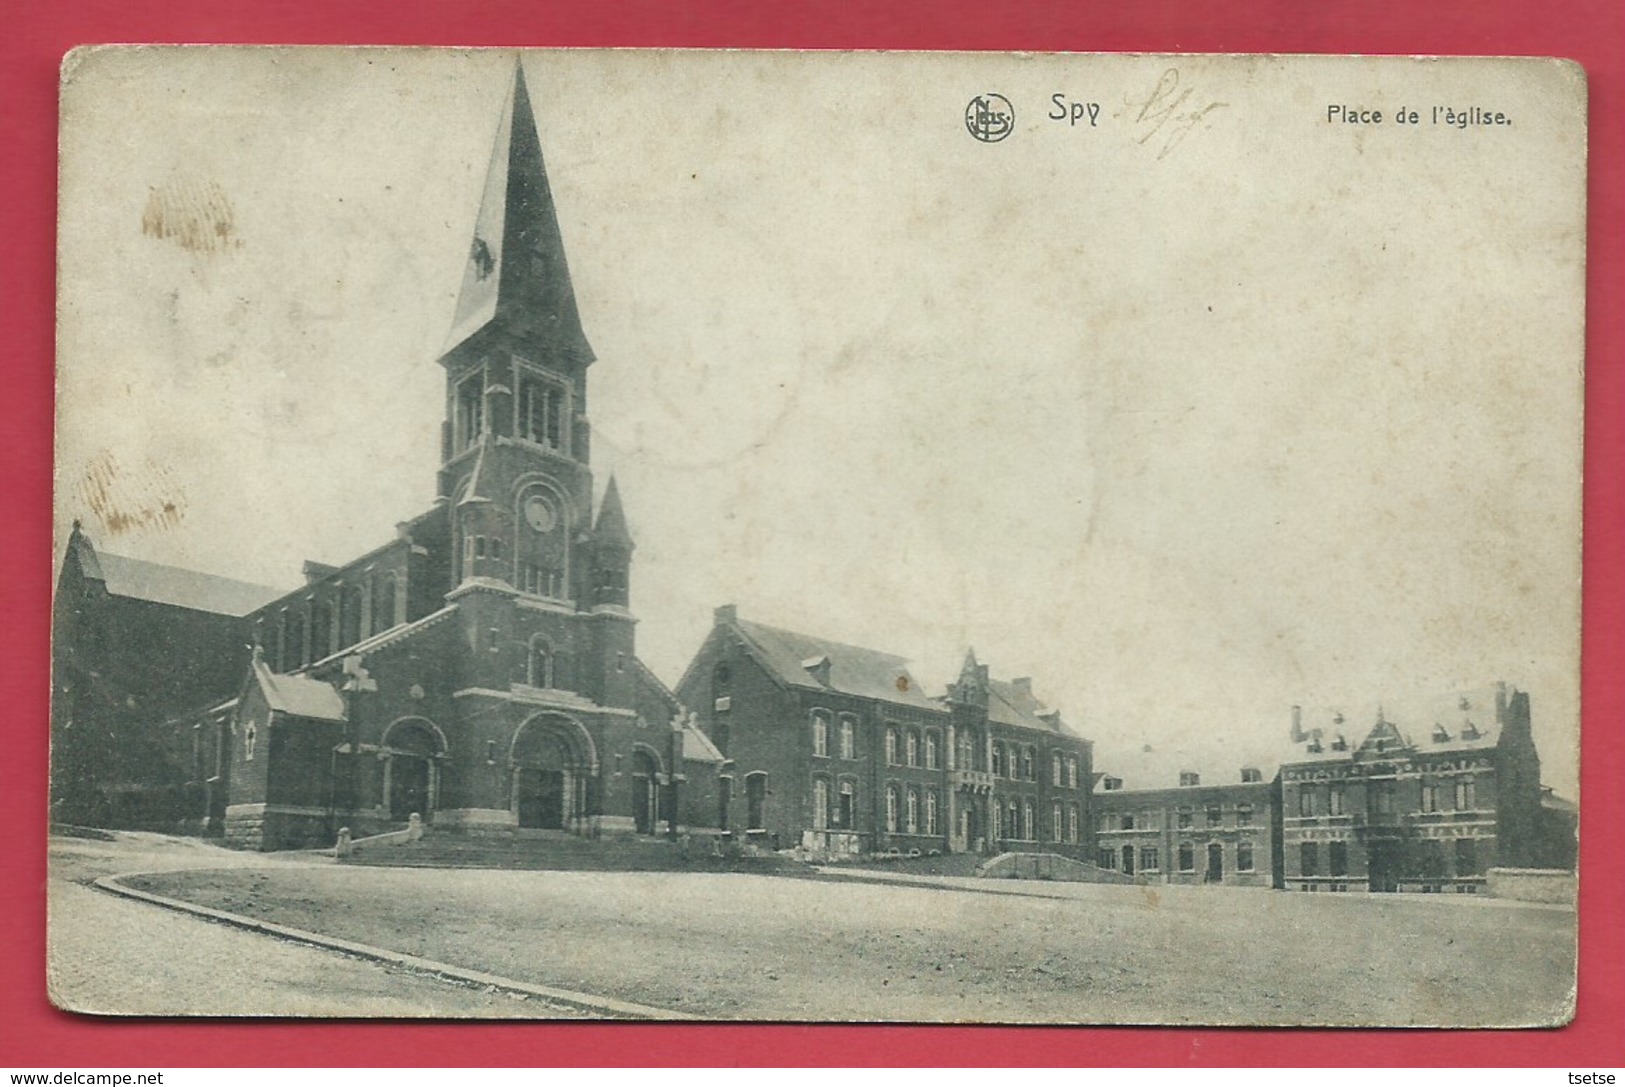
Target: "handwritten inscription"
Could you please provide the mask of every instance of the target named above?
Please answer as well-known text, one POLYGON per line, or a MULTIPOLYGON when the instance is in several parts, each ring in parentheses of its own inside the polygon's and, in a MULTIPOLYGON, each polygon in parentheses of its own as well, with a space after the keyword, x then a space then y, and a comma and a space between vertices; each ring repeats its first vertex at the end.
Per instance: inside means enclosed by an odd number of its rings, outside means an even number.
MULTIPOLYGON (((1227 107, 1228 103, 1205 100, 1191 87, 1182 87, 1179 69, 1170 67, 1162 73, 1152 91, 1140 104, 1132 119, 1138 144, 1156 146, 1158 160, 1165 157, 1213 112, 1227 107)), ((1132 111, 1134 100, 1130 100, 1129 107, 1132 111)))

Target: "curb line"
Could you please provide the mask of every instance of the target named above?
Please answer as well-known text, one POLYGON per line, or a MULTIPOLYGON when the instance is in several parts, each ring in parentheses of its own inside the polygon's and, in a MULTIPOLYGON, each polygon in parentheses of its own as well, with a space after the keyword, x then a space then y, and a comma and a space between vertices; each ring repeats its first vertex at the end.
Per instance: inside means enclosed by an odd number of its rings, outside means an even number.
POLYGON ((700 1020, 700 1016, 583 993, 533 984, 331 936, 261 920, 144 891, 122 884, 121 878, 158 873, 127 873, 97 878, 92 885, 102 891, 239 928, 398 967, 539 998, 574 1009, 610 1018, 644 1020, 700 1020))

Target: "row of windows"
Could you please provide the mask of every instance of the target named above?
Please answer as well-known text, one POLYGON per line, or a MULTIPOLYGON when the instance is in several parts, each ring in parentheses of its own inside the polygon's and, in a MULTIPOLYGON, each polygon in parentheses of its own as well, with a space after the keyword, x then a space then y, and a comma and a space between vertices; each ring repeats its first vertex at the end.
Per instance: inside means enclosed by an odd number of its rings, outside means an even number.
MULTIPOLYGON (((1299 847, 1299 872, 1304 877, 1322 876, 1341 877, 1349 875, 1348 846, 1344 841, 1327 842, 1325 871, 1321 867, 1320 842, 1302 842, 1299 847)), ((1413 878, 1447 878, 1444 841, 1431 839, 1417 843, 1414 853, 1406 858, 1407 865, 1413 878)), ((1481 875, 1477 841, 1470 838, 1458 838, 1453 841, 1452 850, 1454 876, 1481 875)), ((1372 866, 1374 872, 1379 865, 1374 859, 1372 866)))
MULTIPOLYGON (((942 769, 942 750, 939 730, 902 729, 889 725, 884 734, 884 757, 887 765, 942 769)), ((1036 780, 1037 748, 1031 745, 1023 747, 994 741, 991 751, 991 773, 1015 780, 1036 780)), ((835 758, 856 759, 856 721, 843 714, 835 727, 835 758)), ((831 757, 831 724, 829 714, 815 710, 812 715, 812 749, 816 757, 831 757)), ((1064 757, 1058 752, 1052 755, 1052 785, 1077 788, 1078 764, 1076 757, 1064 757)), ((975 737, 966 729, 959 737, 959 767, 968 769, 975 765, 975 737)))
MULTIPOLYGON (((1106 812, 1101 815, 1101 830, 1162 830, 1162 821, 1158 812, 1106 812)), ((1224 824, 1224 809, 1220 804, 1206 805, 1203 815, 1207 827, 1218 827, 1224 824)), ((1192 829, 1196 822, 1196 814, 1193 808, 1179 808, 1174 815, 1176 829, 1192 829)), ((1235 825, 1244 827, 1253 825, 1255 809, 1252 804, 1238 804, 1235 809, 1235 825)))
MULTIPOLYGON (((565 597, 563 572, 551 566, 535 562, 522 562, 519 567, 517 588, 526 593, 557 599, 565 597)), ((474 561, 489 559, 496 561, 506 561, 505 544, 502 537, 465 536, 463 552, 465 570, 472 570, 474 561)))
POLYGON ((280 672, 292 671, 326 657, 343 648, 405 621, 405 600, 394 571, 380 577, 352 583, 338 583, 333 594, 308 598, 305 605, 281 609, 275 616, 261 616, 256 623, 256 638, 280 672))
MULTIPOLYGON (((518 392, 514 402, 514 434, 521 439, 554 450, 565 449, 567 392, 562 386, 530 374, 519 377, 518 392)), ((457 387, 456 404, 456 433, 458 451, 470 448, 484 435, 487 424, 485 405, 485 372, 481 370, 464 379, 457 387)))
MULTIPOLYGON (((1446 797, 1453 799, 1453 808, 1458 811, 1473 811, 1476 805, 1475 786, 1472 777, 1457 778, 1448 792, 1439 783, 1427 782, 1421 786, 1420 805, 1423 812, 1443 811, 1442 800, 1446 797)), ((1346 813, 1345 788, 1335 784, 1321 789, 1302 787, 1298 792, 1298 815, 1307 817, 1323 814, 1338 816, 1346 813)), ((1367 786, 1366 801, 1368 811, 1375 814, 1390 815, 1396 811, 1396 789, 1393 781, 1376 781, 1367 786)))
MULTIPOLYGON (((1136 872, 1159 872, 1161 862, 1159 847, 1139 847, 1137 854, 1134 846, 1125 845, 1119 850, 1112 847, 1102 847, 1097 852, 1097 865, 1108 870, 1120 870, 1129 874, 1136 872)), ((1235 852, 1235 870, 1242 872, 1256 872, 1255 844, 1244 839, 1237 844, 1235 852)), ((1193 873, 1196 869, 1196 849, 1192 842, 1181 842, 1175 852, 1176 872, 1193 873)), ((1208 848, 1221 850, 1218 856, 1222 859, 1222 847, 1213 842, 1208 848)))

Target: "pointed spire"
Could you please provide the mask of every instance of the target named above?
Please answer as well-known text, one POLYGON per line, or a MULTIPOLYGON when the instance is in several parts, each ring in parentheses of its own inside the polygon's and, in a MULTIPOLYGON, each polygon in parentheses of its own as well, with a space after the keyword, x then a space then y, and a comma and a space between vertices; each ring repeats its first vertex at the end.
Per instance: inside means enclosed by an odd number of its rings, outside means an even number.
POLYGON ((634 546, 625 516, 615 476, 611 475, 601 502, 594 529, 594 540, 599 546, 618 545, 629 552, 634 546))
POLYGON ((582 330, 522 63, 516 60, 513 86, 498 130, 446 354, 485 327, 499 320, 511 334, 529 342, 551 361, 566 360, 585 367, 595 358, 582 330))

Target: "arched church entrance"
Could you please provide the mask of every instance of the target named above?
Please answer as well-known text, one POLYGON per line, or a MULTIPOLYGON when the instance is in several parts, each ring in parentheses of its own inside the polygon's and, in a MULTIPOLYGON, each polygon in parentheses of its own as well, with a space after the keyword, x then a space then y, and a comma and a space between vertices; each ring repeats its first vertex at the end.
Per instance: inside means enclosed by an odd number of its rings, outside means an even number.
POLYGON ((510 760, 513 771, 512 806, 520 828, 579 831, 590 807, 590 784, 598 772, 592 740, 577 720, 560 714, 540 714, 525 721, 515 733, 510 760))
POLYGON ((641 747, 634 750, 632 760, 633 814, 636 832, 640 834, 655 834, 660 816, 661 764, 653 753, 641 747))
POLYGON ((445 740, 432 722, 421 718, 407 718, 395 722, 386 730, 380 752, 384 765, 383 790, 390 820, 397 822, 406 822, 415 812, 427 823, 436 804, 439 782, 438 763, 445 755, 445 740))

